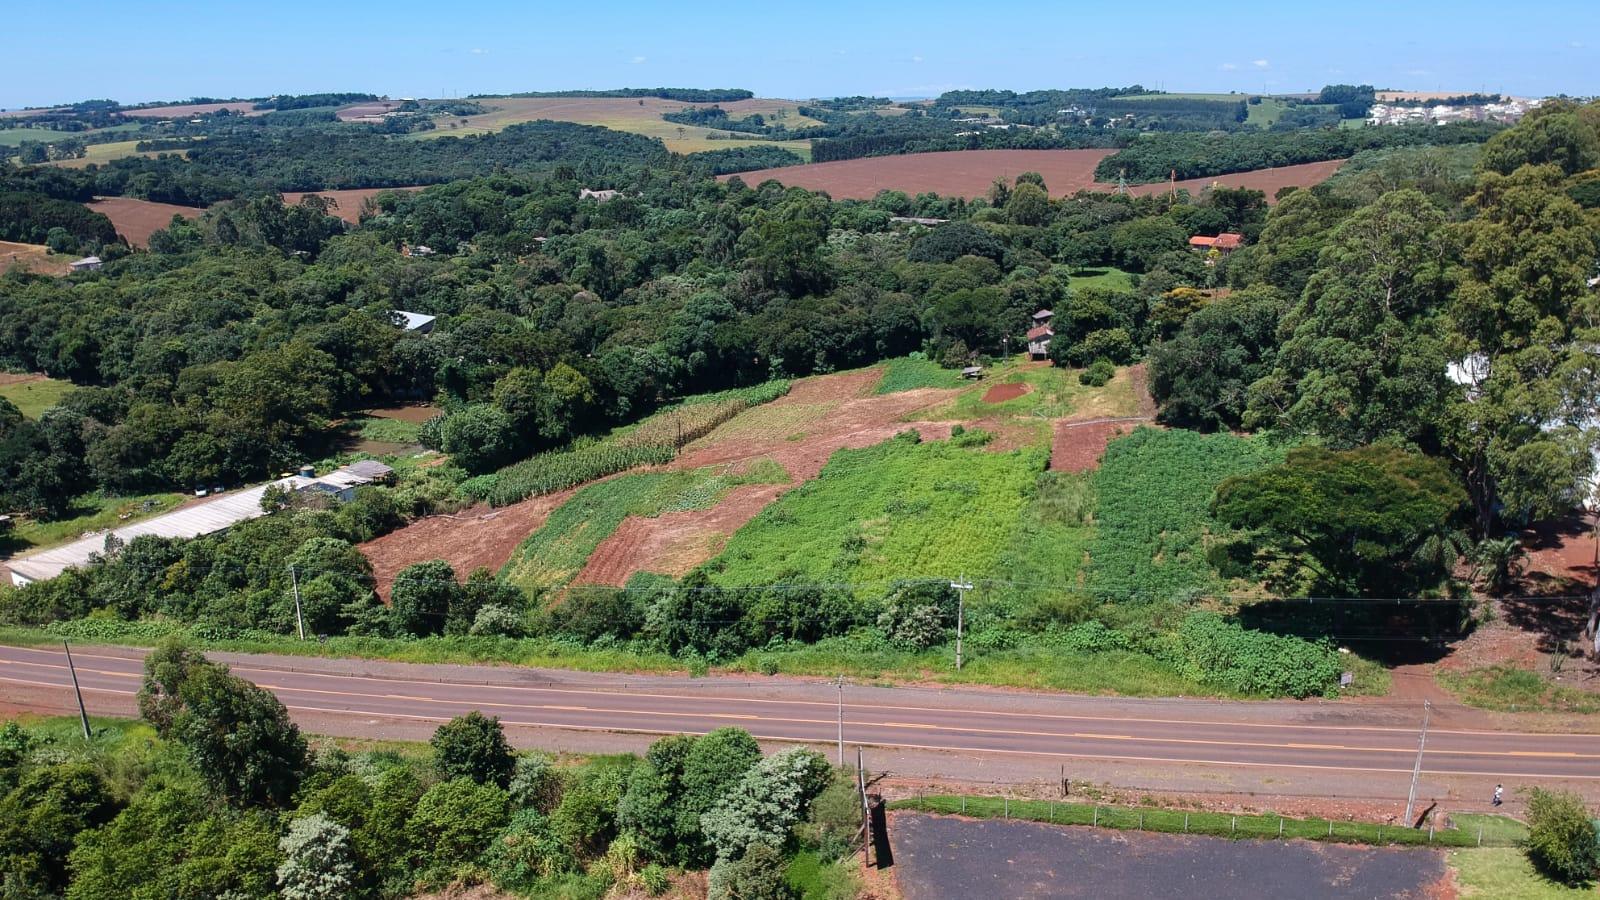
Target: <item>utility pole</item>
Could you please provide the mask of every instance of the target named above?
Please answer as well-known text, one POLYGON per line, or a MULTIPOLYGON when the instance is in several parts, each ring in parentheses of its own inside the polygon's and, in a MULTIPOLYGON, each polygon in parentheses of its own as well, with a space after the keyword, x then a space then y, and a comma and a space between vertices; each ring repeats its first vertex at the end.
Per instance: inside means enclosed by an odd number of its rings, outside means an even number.
POLYGON ((951 581, 950 586, 958 591, 958 616, 955 655, 955 667, 958 672, 962 669, 963 662, 962 641, 964 626, 964 598, 966 592, 973 589, 972 583, 964 575, 957 581, 951 581))
POLYGON ((1407 801, 1404 817, 1407 827, 1411 827, 1413 811, 1418 781, 1421 769, 1431 710, 1431 702, 1424 700, 1424 718, 1407 801))
POLYGON ((842 769, 845 764, 844 735, 844 712, 843 708, 844 686, 844 679, 842 675, 835 680, 838 690, 838 753, 839 765, 842 769))
POLYGON ((872 842, 870 812, 865 787, 864 767, 862 757, 862 749, 858 746, 857 772, 858 794, 861 806, 862 822, 861 832, 863 841, 862 846, 862 865, 865 870, 869 864, 868 852, 872 842))
POLYGON ((305 631, 298 587, 297 574, 294 566, 290 564, 289 569, 291 576, 298 634, 300 640, 305 640, 305 631))
POLYGON ((84 738, 87 741, 91 739, 91 732, 81 691, 75 671, 75 667, 70 652, 68 642, 64 640, 63 645, 80 714, 80 721, 84 738))

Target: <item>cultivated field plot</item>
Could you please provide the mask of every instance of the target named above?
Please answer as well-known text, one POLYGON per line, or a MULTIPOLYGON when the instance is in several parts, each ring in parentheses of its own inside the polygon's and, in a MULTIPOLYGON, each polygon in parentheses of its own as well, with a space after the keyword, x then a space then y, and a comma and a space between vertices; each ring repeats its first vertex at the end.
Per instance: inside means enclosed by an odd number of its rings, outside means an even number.
POLYGON ((342 121, 373 121, 380 120, 387 114, 397 109, 403 105, 403 101, 393 100, 380 100, 354 104, 340 108, 336 112, 336 117, 342 121))
POLYGON ((1430 850, 1362 847, 1301 841, 1233 840, 1211 837, 1103 831, 1079 827, 1060 827, 1012 821, 978 820, 897 813, 891 823, 896 880, 906 900, 932 900, 950 897, 982 897, 992 900, 1081 897, 1119 897, 1142 898, 1292 897, 1304 900, 1351 898, 1427 898, 1451 896, 1443 853, 1430 850))
POLYGON ((227 110, 249 116, 260 116, 271 110, 255 110, 253 101, 230 101, 226 102, 172 105, 139 109, 127 109, 121 111, 122 115, 133 118, 178 118, 205 115, 227 110))
MULTIPOLYGON (((1094 169, 1113 150, 975 150, 925 153, 855 159, 762 170, 722 176, 722 181, 736 176, 752 187, 772 178, 782 184, 827 192, 836 199, 870 199, 882 190, 899 190, 913 195, 926 192, 972 198, 986 195, 996 177, 1012 179, 1024 172, 1039 172, 1054 197, 1068 196, 1080 190, 1111 191, 1115 185, 1095 181, 1094 169)), ((1270 201, 1283 186, 1309 187, 1327 179, 1343 164, 1342 159, 1181 181, 1176 186, 1196 193, 1210 186, 1245 187, 1265 191, 1270 201)), ((1168 183, 1133 185, 1131 191, 1140 196, 1168 191, 1168 183)))
POLYGON ((283 192, 282 197, 284 204, 293 205, 299 203, 300 199, 310 194, 315 194, 332 200, 337 204, 333 213, 348 223, 353 225, 358 223, 363 204, 367 199, 386 192, 397 191, 409 192, 422 190, 423 186, 409 186, 405 187, 328 190, 309 192, 283 192))
POLYGON ((48 275, 66 275, 70 270, 69 263, 73 260, 73 256, 51 254, 47 246, 15 242, 0 241, 0 273, 15 267, 37 274, 48 275))
POLYGON ((683 153, 766 145, 785 147, 809 159, 809 140, 771 141, 752 136, 727 139, 710 139, 713 133, 726 135, 732 132, 668 122, 661 115, 689 108, 722 107, 734 120, 760 113, 769 123, 795 129, 815 126, 822 123, 799 114, 797 102, 757 98, 717 104, 675 101, 652 98, 543 98, 485 98, 478 101, 490 111, 475 116, 439 119, 437 129, 413 135, 417 139, 490 133, 516 123, 540 120, 566 121, 600 126, 661 139, 672 152, 683 153))
POLYGON ((170 225, 173 216, 178 215, 192 219, 197 217, 204 211, 199 208, 124 197, 108 197, 97 199, 87 204, 90 209, 103 214, 109 218, 119 234, 135 247, 147 247, 151 234, 170 225))

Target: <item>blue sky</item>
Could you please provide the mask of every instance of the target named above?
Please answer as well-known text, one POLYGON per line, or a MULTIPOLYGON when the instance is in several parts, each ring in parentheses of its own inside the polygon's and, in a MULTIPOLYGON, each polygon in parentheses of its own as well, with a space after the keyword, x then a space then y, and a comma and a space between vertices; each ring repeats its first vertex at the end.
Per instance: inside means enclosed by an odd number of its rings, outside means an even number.
POLYGON ((282 0, 274 3, 97 1, 74 4, 19 3, 5 14, 9 34, 41 37, 5 41, 8 77, 0 81, 0 108, 104 97, 125 101, 343 90, 432 97, 526 90, 636 86, 746 87, 763 96, 799 98, 855 93, 921 97, 960 87, 1082 87, 1139 83, 1172 91, 1299 91, 1344 81, 1418 90, 1497 91, 1524 95, 1600 93, 1600 1, 1537 0, 1519 3, 1348 0, 1342 3, 1168 2, 873 2, 736 3, 532 2, 431 3, 282 0))

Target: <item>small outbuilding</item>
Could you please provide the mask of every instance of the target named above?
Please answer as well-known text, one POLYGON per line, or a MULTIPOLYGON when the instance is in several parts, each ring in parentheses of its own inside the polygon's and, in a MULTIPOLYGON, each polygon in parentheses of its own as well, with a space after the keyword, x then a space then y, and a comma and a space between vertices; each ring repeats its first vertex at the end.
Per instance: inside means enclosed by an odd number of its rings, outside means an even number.
POLYGON ((1242 234, 1225 232, 1214 236, 1195 235, 1189 239, 1189 246, 1204 251, 1214 249, 1225 255, 1243 246, 1244 239, 1242 234))
POLYGON ((75 272, 92 271, 96 271, 101 269, 103 265, 102 259, 97 256, 88 256, 75 261, 69 264, 70 269, 75 272))
POLYGON ((982 366, 967 366, 960 371, 963 378, 972 379, 976 379, 982 375, 982 366))
POLYGON ((438 317, 418 313, 400 310, 389 310, 396 325, 407 331, 413 331, 425 335, 431 333, 438 317))
POLYGON ((1026 334, 1027 345, 1030 357, 1037 360, 1047 358, 1051 341, 1053 337, 1053 330, 1049 324, 1041 324, 1029 330, 1026 334))

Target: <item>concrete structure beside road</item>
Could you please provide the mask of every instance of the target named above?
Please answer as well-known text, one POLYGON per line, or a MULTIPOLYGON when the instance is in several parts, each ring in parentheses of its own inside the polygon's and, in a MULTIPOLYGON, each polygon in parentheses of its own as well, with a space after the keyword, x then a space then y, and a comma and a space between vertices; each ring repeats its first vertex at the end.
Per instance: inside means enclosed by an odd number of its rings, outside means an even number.
POLYGON ((105 551, 108 538, 113 537, 123 545, 137 537, 150 536, 172 539, 189 539, 222 531, 236 524, 265 515, 260 501, 269 487, 276 487, 295 492, 317 490, 343 501, 353 498, 356 486, 386 481, 394 473, 391 468, 375 461, 366 460, 343 467, 320 478, 296 475, 231 493, 134 524, 84 537, 72 543, 5 561, 14 585, 18 587, 57 577, 67 569, 87 565, 105 551))

